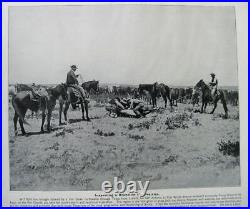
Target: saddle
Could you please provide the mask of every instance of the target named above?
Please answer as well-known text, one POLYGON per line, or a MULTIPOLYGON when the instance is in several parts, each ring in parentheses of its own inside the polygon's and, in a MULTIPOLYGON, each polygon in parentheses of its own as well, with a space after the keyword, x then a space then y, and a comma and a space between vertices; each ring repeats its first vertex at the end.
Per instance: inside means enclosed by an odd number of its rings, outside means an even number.
POLYGON ((216 100, 214 99, 218 96, 220 96, 220 91, 217 90, 219 89, 215 89, 215 91, 213 95, 212 94, 212 90, 213 90, 211 87, 210 92, 210 96, 212 100, 216 100))
POLYGON ((43 97, 48 96, 48 94, 46 90, 42 91, 42 89, 36 90, 35 90, 32 88, 30 95, 31 96, 31 100, 32 102, 40 104, 42 98, 45 98, 43 97))
POLYGON ((38 103, 41 97, 41 95, 33 89, 32 89, 30 93, 31 99, 32 101, 36 103, 37 101, 38 103))

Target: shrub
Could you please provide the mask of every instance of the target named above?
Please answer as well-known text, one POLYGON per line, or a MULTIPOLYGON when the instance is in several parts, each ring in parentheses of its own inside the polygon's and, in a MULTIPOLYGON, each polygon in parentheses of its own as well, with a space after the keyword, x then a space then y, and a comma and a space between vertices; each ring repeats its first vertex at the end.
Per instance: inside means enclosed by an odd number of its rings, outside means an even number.
POLYGON ((179 156, 176 155, 171 155, 161 163, 163 164, 161 165, 167 165, 171 162, 176 162, 177 161, 177 157, 179 156))
POLYGON ((229 139, 227 142, 221 140, 221 142, 217 143, 219 147, 219 151, 223 153, 223 155, 230 155, 235 157, 239 156, 240 150, 239 141, 233 142, 232 143, 229 139))
POLYGON ((106 133, 99 129, 93 134, 95 134, 101 136, 107 137, 108 136, 113 136, 116 134, 113 132, 106 132, 106 133))
POLYGON ((144 136, 137 135, 129 134, 129 138, 134 139, 137 141, 141 139, 144 139, 144 136))
POLYGON ((166 121, 165 122, 166 127, 167 125, 167 129, 171 129, 182 128, 184 129, 189 127, 188 126, 185 122, 190 120, 193 116, 192 114, 188 115, 188 114, 184 112, 185 113, 175 115, 171 117, 168 117, 166 121))
POLYGON ((129 124, 128 127, 129 130, 131 130, 135 128, 145 129, 149 129, 152 124, 154 124, 156 119, 154 118, 153 118, 150 120, 141 122, 141 123, 136 124, 132 125, 134 124, 129 124))

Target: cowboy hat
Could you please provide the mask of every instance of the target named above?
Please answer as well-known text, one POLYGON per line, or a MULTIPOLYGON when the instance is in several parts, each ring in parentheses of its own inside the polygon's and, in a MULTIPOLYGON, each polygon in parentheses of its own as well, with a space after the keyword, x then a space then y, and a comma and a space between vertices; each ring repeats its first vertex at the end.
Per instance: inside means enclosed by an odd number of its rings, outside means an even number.
POLYGON ((77 69, 79 68, 75 65, 71 65, 71 69, 77 69))

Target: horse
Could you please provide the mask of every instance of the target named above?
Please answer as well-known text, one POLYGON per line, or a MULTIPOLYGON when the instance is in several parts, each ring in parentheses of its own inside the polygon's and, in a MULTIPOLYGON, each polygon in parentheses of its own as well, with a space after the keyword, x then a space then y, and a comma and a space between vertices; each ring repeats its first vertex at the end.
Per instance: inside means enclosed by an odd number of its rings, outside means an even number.
POLYGON ((14 123, 15 135, 18 135, 17 126, 18 117, 22 133, 24 136, 26 133, 23 124, 29 124, 25 119, 25 115, 28 109, 29 109, 36 112, 39 110, 43 111, 42 112, 42 119, 41 132, 45 132, 43 128, 46 116, 46 111, 47 113, 47 130, 49 133, 51 129, 50 127, 50 123, 52 112, 56 104, 56 101, 60 96, 66 99, 67 95, 67 91, 66 86, 65 84, 60 84, 56 86, 57 87, 47 89, 45 90, 46 94, 44 94, 37 100, 33 100, 33 96, 30 92, 22 91, 18 93, 13 97, 12 102, 13 107, 15 111, 14 117, 13 119, 14 123))
POLYGON ((162 83, 161 82, 158 86, 158 88, 159 92, 163 99, 165 103, 165 109, 167 106, 167 99, 169 100, 171 108, 172 106, 172 102, 170 98, 170 88, 166 85, 162 83))
POLYGON ((61 119, 62 111, 64 114, 64 118, 66 123, 68 123, 67 112, 69 108, 70 105, 70 103, 74 110, 76 108, 76 104, 79 103, 80 103, 82 111, 82 119, 85 120, 84 111, 85 109, 86 115, 86 120, 89 121, 90 121, 88 114, 88 102, 90 102, 86 99, 81 97, 80 91, 71 86, 68 86, 67 89, 67 98, 65 99, 62 97, 59 98, 59 125, 61 125, 63 124, 61 119), (64 105, 64 109, 63 111, 63 107, 64 105))
POLYGON ((225 113, 225 118, 228 118, 228 110, 225 98, 223 91, 218 89, 213 98, 212 98, 211 94, 211 90, 207 84, 201 79, 195 86, 194 89, 201 89, 201 93, 202 101, 201 111, 199 112, 203 113, 203 111, 205 112, 207 105, 210 101, 212 102, 214 106, 210 114, 213 114, 217 106, 218 101, 221 100, 225 113))
POLYGON ((91 92, 91 90, 95 92, 98 92, 99 90, 99 81, 91 80, 93 81, 88 81, 81 84, 83 85, 81 85, 83 88, 84 89, 89 93, 91 92))
POLYGON ((149 92, 150 94, 153 106, 153 107, 157 107, 157 96, 159 95, 158 86, 159 84, 156 82, 152 84, 139 84, 138 91, 141 96, 143 95, 143 91, 145 90, 149 92))
POLYGON ((171 101, 170 99, 172 105, 173 105, 177 106, 178 104, 177 103, 179 96, 179 90, 176 88, 171 88, 170 91, 170 97, 171 101))

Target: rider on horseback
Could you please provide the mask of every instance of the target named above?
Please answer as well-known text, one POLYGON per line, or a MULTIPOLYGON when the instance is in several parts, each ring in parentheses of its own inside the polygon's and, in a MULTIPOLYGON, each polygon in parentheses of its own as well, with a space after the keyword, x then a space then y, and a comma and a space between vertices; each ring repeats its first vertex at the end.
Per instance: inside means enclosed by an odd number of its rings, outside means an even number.
POLYGON ((211 78, 211 82, 209 84, 211 91, 211 95, 213 99, 215 95, 216 95, 218 86, 218 81, 216 77, 215 79, 215 74, 213 73, 210 74, 211 78))
POLYGON ((75 72, 78 69, 76 65, 72 65, 71 68, 71 69, 67 74, 66 84, 71 87, 75 88, 76 89, 80 92, 83 99, 87 98, 86 97, 86 95, 84 89, 80 86, 78 81, 77 78, 80 75, 76 75, 75 72))

